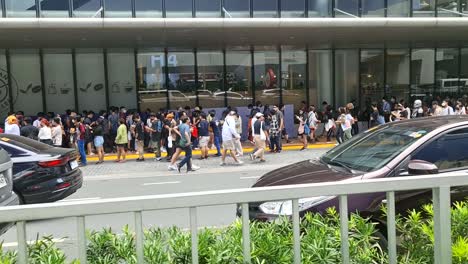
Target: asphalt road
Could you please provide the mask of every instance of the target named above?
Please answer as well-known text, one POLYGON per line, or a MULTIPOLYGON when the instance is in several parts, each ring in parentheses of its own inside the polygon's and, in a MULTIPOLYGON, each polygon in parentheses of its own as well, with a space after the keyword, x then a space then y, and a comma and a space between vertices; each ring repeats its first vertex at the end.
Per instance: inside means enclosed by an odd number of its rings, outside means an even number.
MULTIPOLYGON (((202 168, 198 171, 188 173, 171 171, 167 171, 168 162, 159 162, 148 159, 144 162, 129 161, 123 164, 110 162, 97 165, 91 163, 86 167, 81 168, 84 174, 84 185, 78 192, 59 202, 96 200, 110 198, 203 191, 242 188, 248 188, 263 174, 274 169, 303 160, 316 157, 328 149, 313 149, 304 151, 286 151, 276 154, 266 155, 267 163, 254 163, 246 156, 242 159, 246 162, 241 167, 230 163, 226 166, 219 166, 220 158, 211 158, 201 161, 194 158, 194 163, 202 168)), ((27 240, 32 241, 39 237, 52 234, 60 248, 64 249, 67 254, 73 256, 75 252, 76 224, 75 218, 28 222, 27 227, 27 240)), ((174 210, 143 212, 143 223, 146 228, 153 226, 166 227, 175 225, 184 228, 189 228, 189 216, 188 209, 178 209, 174 210)), ((225 205, 221 206, 198 208, 198 226, 221 226, 228 225, 235 220, 235 205, 225 205)), ((86 228, 90 230, 98 230, 108 226, 117 231, 127 224, 133 229, 133 214, 86 216, 86 228)), ((16 230, 14 227, 0 237, 4 242, 4 248, 11 249, 16 248, 16 230)))

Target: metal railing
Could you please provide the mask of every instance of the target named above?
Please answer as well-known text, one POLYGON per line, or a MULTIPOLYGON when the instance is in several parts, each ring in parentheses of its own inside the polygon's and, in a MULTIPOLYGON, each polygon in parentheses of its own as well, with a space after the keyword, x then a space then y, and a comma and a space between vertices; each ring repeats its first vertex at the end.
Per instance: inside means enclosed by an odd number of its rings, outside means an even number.
POLYGON ((17 222, 18 260, 20 264, 27 263, 26 221, 73 217, 77 218, 78 257, 82 264, 86 263, 86 254, 85 217, 93 215, 113 214, 133 212, 135 217, 136 247, 138 263, 144 263, 143 247, 144 239, 142 220, 142 212, 146 211, 183 208, 190 208, 190 226, 192 237, 192 262, 198 264, 198 237, 197 208, 207 206, 237 204, 242 204, 242 218, 243 252, 244 259, 248 264, 251 260, 250 249, 250 237, 249 210, 248 203, 253 202, 269 201, 292 200, 293 240, 294 264, 301 263, 300 236, 299 199, 314 196, 339 196, 339 212, 341 220, 341 243, 342 263, 346 264, 350 262, 348 236, 348 195, 355 194, 386 192, 389 264, 397 264, 397 251, 395 217, 395 192, 400 191, 427 189, 432 189, 434 210, 434 235, 435 239, 434 250, 435 263, 442 264, 451 264, 451 246, 450 187, 468 185, 468 174, 463 175, 459 173, 450 175, 412 176, 380 179, 298 185, 215 191, 120 198, 92 201, 46 204, 6 207, 0 208, 0 222, 17 222))

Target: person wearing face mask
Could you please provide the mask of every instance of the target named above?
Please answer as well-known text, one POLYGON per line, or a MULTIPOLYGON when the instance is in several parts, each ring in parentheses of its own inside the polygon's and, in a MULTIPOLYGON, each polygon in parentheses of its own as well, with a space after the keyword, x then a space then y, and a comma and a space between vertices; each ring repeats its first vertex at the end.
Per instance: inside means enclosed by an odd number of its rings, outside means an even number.
POLYGON ((139 158, 135 161, 140 162, 144 161, 144 134, 145 128, 144 124, 141 120, 141 118, 139 114, 135 114, 134 117, 134 125, 135 127, 133 131, 135 140, 136 142, 136 146, 139 157, 139 158))
POLYGON ((411 115, 411 118, 415 118, 424 117, 424 111, 422 105, 422 101, 420 100, 415 100, 414 103, 413 107, 413 111, 411 115))
POLYGON ((444 100, 442 103, 442 108, 441 115, 445 116, 448 115, 453 115, 454 113, 454 112, 453 108, 449 105, 447 100, 444 100))

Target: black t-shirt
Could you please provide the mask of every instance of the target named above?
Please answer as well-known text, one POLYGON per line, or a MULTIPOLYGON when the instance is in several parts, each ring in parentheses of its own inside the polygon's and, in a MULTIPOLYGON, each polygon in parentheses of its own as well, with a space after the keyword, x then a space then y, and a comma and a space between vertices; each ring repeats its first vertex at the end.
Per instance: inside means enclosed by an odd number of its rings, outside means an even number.
POLYGON ((199 124, 199 132, 198 130, 199 136, 204 137, 210 136, 209 135, 209 129, 208 131, 209 123, 205 120, 201 120, 199 124))
MULTIPOLYGON (((260 133, 262 126, 262 121, 258 120, 254 123, 254 135, 261 135, 261 131, 260 133)), ((263 130, 266 130, 264 123, 263 125, 263 130)))
POLYGON ((162 121, 160 120, 156 120, 151 123, 151 128, 156 131, 151 133, 151 138, 153 141, 157 141, 161 140, 162 136, 163 126, 164 125, 162 121))
POLYGON ((36 127, 32 125, 27 125, 22 127, 21 127, 20 131, 20 135, 22 136, 36 140, 38 139, 38 137, 39 129, 36 127))
POLYGON ((135 126, 136 139, 139 140, 144 140, 144 126, 142 121, 140 121, 136 123, 135 126))
POLYGON ((102 125, 98 125, 94 127, 93 128, 93 135, 96 136, 102 136, 103 134, 103 129, 102 125))

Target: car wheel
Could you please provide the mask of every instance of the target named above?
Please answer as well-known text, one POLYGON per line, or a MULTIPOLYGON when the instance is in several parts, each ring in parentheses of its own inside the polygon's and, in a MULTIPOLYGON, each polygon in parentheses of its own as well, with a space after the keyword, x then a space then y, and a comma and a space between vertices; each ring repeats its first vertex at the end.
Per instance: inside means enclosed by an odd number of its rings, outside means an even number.
POLYGON ((19 204, 22 205, 26 204, 25 203, 24 197, 19 193, 15 191, 14 191, 17 196, 19 200, 19 204))
POLYGON ((388 242, 387 238, 383 233, 378 230, 377 230, 375 234, 374 232, 374 236, 377 237, 379 246, 380 246, 383 252, 387 252, 388 250, 388 242))

